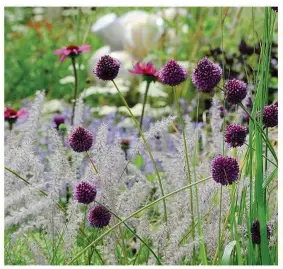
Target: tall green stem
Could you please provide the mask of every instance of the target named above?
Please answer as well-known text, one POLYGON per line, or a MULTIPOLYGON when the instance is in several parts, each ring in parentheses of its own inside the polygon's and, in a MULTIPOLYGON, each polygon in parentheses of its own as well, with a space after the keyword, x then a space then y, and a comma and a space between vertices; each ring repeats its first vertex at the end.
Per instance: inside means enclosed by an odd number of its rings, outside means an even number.
MULTIPOLYGON (((187 146, 187 142, 186 140, 184 122, 182 116, 180 105, 178 101, 178 97, 177 94, 176 89, 177 88, 173 87, 174 94, 176 107, 178 111, 179 121, 182 130, 182 134, 184 146, 185 156, 187 171, 187 176, 189 184, 191 184, 192 183, 191 176, 190 168, 188 151, 187 146)), ((193 197, 193 191, 191 187, 190 190, 190 207, 192 223, 191 222, 192 229, 192 233, 193 241, 195 238, 195 233, 194 216, 193 197)))
POLYGON ((147 101, 147 97, 150 84, 150 81, 147 81, 146 83, 146 87, 145 94, 143 102, 142 112, 140 120, 140 129, 142 130, 143 119, 144 115, 145 106, 147 101))
POLYGON ((77 73, 75 62, 75 57, 71 57, 73 69, 75 80, 74 91, 74 95, 73 99, 74 99, 72 111, 71 121, 71 125, 73 125, 74 121, 74 116, 76 103, 77 97, 78 82, 78 78, 77 73))
MULTIPOLYGON (((150 158, 154 166, 154 169, 157 177, 160 190, 162 196, 164 196, 164 193, 160 175, 158 170, 157 165, 154 159, 149 146, 146 140, 138 122, 133 114, 124 97, 117 86, 114 80, 112 80, 113 83, 119 95, 127 109, 131 116, 136 126, 147 150, 150 158)), ((163 199, 164 215, 165 222, 167 222, 167 212, 166 203, 165 199, 163 199)))

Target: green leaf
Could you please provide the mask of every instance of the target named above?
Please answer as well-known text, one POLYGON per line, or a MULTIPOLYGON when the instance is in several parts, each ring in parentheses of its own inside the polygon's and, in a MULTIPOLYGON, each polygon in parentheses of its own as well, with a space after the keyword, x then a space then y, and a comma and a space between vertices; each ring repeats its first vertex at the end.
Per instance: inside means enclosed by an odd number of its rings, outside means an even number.
POLYGON ((144 160, 142 156, 143 155, 138 154, 140 155, 137 155, 133 162, 136 166, 137 168, 141 168, 144 164, 144 160))
POLYGON ((234 241, 229 242, 226 246, 224 250, 224 252, 222 258, 222 265, 229 265, 230 261, 230 258, 233 250, 236 245, 236 240, 232 240, 234 241))

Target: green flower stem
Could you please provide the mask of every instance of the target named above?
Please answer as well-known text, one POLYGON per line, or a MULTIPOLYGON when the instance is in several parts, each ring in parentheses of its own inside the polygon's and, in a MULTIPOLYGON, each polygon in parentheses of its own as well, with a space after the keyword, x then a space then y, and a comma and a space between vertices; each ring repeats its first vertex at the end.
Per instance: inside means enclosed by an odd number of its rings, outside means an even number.
MULTIPOLYGON (((177 92, 175 87, 172 87, 174 92, 175 102, 178 111, 179 117, 179 122, 181 126, 182 132, 183 141, 184 145, 185 156, 187 171, 187 176, 189 184, 193 183, 192 182, 190 169, 189 158, 188 154, 187 143, 185 133, 185 129, 184 122, 182 116, 181 109, 178 100, 177 92)), ((191 222, 192 231, 192 235, 194 241, 195 239, 195 228, 194 216, 193 197, 193 191, 191 187, 190 190, 190 207, 192 223, 191 222)))
POLYGON ((77 98, 78 82, 78 77, 76 68, 75 63, 75 57, 71 57, 73 69, 75 80, 74 91, 74 95, 73 99, 74 99, 72 111, 71 121, 71 125, 73 125, 74 121, 74 117, 76 102, 77 98))
MULTIPOLYGON (((138 122, 132 112, 125 99, 117 86, 114 80, 112 80, 113 83, 118 92, 119 95, 127 109, 131 116, 136 126, 147 150, 150 158, 154 166, 154 169, 157 177, 160 190, 162 196, 164 196, 164 193, 160 175, 158 170, 157 165, 153 157, 149 146, 146 140, 138 122)), ((165 199, 163 199, 164 215, 165 222, 167 222, 167 212, 166 203, 165 199)))
POLYGON ((86 251, 91 247, 96 245, 99 241, 111 232, 120 225, 131 218, 140 213, 146 209, 163 200, 175 194, 185 190, 189 188, 191 188, 195 185, 205 181, 212 178, 211 177, 211 176, 208 177, 193 183, 185 186, 172 192, 165 195, 157 199, 143 207, 133 213, 129 215, 123 219, 106 231, 95 240, 82 250, 78 253, 72 259, 67 265, 69 265, 71 264, 86 251))
MULTIPOLYGON (((122 223, 127 227, 129 231, 141 241, 149 250, 154 256, 156 259, 159 265, 163 264, 162 263, 159 258, 148 244, 137 234, 133 230, 126 222, 122 223)), ((94 202, 102 206, 103 206, 114 216, 120 221, 123 221, 119 216, 109 209, 100 203, 96 201, 94 202)))
POLYGON ((143 119, 144 115, 145 106, 147 101, 147 97, 150 84, 150 81, 146 81, 146 87, 145 94, 143 102, 142 112, 140 120, 140 129, 142 130, 143 119))
POLYGON ((98 171, 92 159, 91 158, 91 157, 88 151, 86 151, 86 154, 91 164, 93 169, 96 173, 97 175, 98 173, 98 171))

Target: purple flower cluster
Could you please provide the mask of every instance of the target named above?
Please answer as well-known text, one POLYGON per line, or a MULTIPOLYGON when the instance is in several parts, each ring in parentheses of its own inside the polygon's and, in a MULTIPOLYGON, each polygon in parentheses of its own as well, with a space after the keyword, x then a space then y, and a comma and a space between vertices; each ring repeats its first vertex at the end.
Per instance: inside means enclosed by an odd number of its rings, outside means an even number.
POLYGON ((247 93, 247 84, 242 81, 235 79, 231 79, 226 82, 224 86, 226 98, 227 101, 232 104, 237 104, 241 103, 244 98, 246 97, 247 93))
POLYGON ((247 129, 243 126, 238 124, 232 124, 228 126, 227 127, 225 131, 225 142, 229 144, 230 147, 238 147, 242 146, 245 142, 246 137, 247 133, 247 129))
POLYGON ((193 72, 192 76, 192 80, 196 88, 200 89, 204 92, 211 92, 217 85, 220 82, 222 74, 222 70, 220 66, 212 62, 206 57, 204 59, 200 60, 193 72))
POLYGON ((77 184, 75 188, 74 195, 74 199, 78 201, 79 203, 88 204, 89 204, 94 201, 97 193, 96 188, 94 185, 86 182, 82 182, 78 184, 77 184))
POLYGON ((169 61, 168 61, 161 70, 159 74, 159 78, 161 81, 163 83, 170 86, 176 86, 183 82, 187 77, 187 71, 179 64, 174 60, 173 59, 169 61))
POLYGON ((274 104, 268 105, 264 107, 263 114, 263 123, 265 128, 272 127, 274 127, 278 125, 278 104, 276 103, 274 104))
POLYGON ((96 66, 93 70, 93 73, 100 79, 106 81, 115 79, 117 77, 120 67, 120 62, 117 60, 108 55, 106 55, 101 57, 96 66))
POLYGON ((111 213, 104 207, 99 205, 90 209, 88 217, 88 222, 89 220, 90 224, 98 228, 102 228, 108 225, 110 221, 111 217, 111 213))
POLYGON ((222 185, 229 185, 233 183, 238 178, 239 174, 239 167, 238 163, 236 159, 231 157, 219 155, 213 159, 211 168, 212 174, 213 179, 218 183, 222 185))
POLYGON ((73 128, 68 138, 68 142, 70 146, 73 150, 77 152, 81 152, 88 151, 91 147, 93 143, 93 133, 88 130, 80 126, 78 127, 73 128))
MULTIPOLYGON (((252 240, 253 244, 255 244, 259 245, 261 243, 260 228, 260 223, 258 219, 256 219, 252 224, 251 230, 252 240)), ((270 224, 267 224, 266 227, 267 237, 269 240, 271 233, 271 228, 270 224)))

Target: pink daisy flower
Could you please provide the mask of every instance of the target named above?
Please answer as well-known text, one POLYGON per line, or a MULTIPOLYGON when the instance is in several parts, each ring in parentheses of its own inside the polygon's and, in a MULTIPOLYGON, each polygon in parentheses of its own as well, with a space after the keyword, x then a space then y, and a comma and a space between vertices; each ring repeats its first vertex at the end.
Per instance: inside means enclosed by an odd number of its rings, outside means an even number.
POLYGON ((8 105, 6 109, 5 107, 4 115, 4 119, 7 121, 15 121, 19 118, 25 118, 28 114, 28 112, 26 108, 23 108, 18 111, 14 109, 11 108, 11 105, 8 105))
POLYGON ((74 57, 82 53, 87 52, 90 50, 90 46, 86 44, 85 44, 81 46, 80 47, 75 45, 71 45, 67 47, 64 47, 60 49, 55 50, 55 52, 54 53, 61 56, 60 61, 60 62, 64 62, 64 61, 68 56, 73 57, 74 57))
POLYGON ((135 64, 132 70, 129 70, 130 73, 139 75, 143 75, 144 80, 154 81, 158 80, 159 73, 158 71, 151 62, 145 63, 141 63, 139 62, 135 64))

